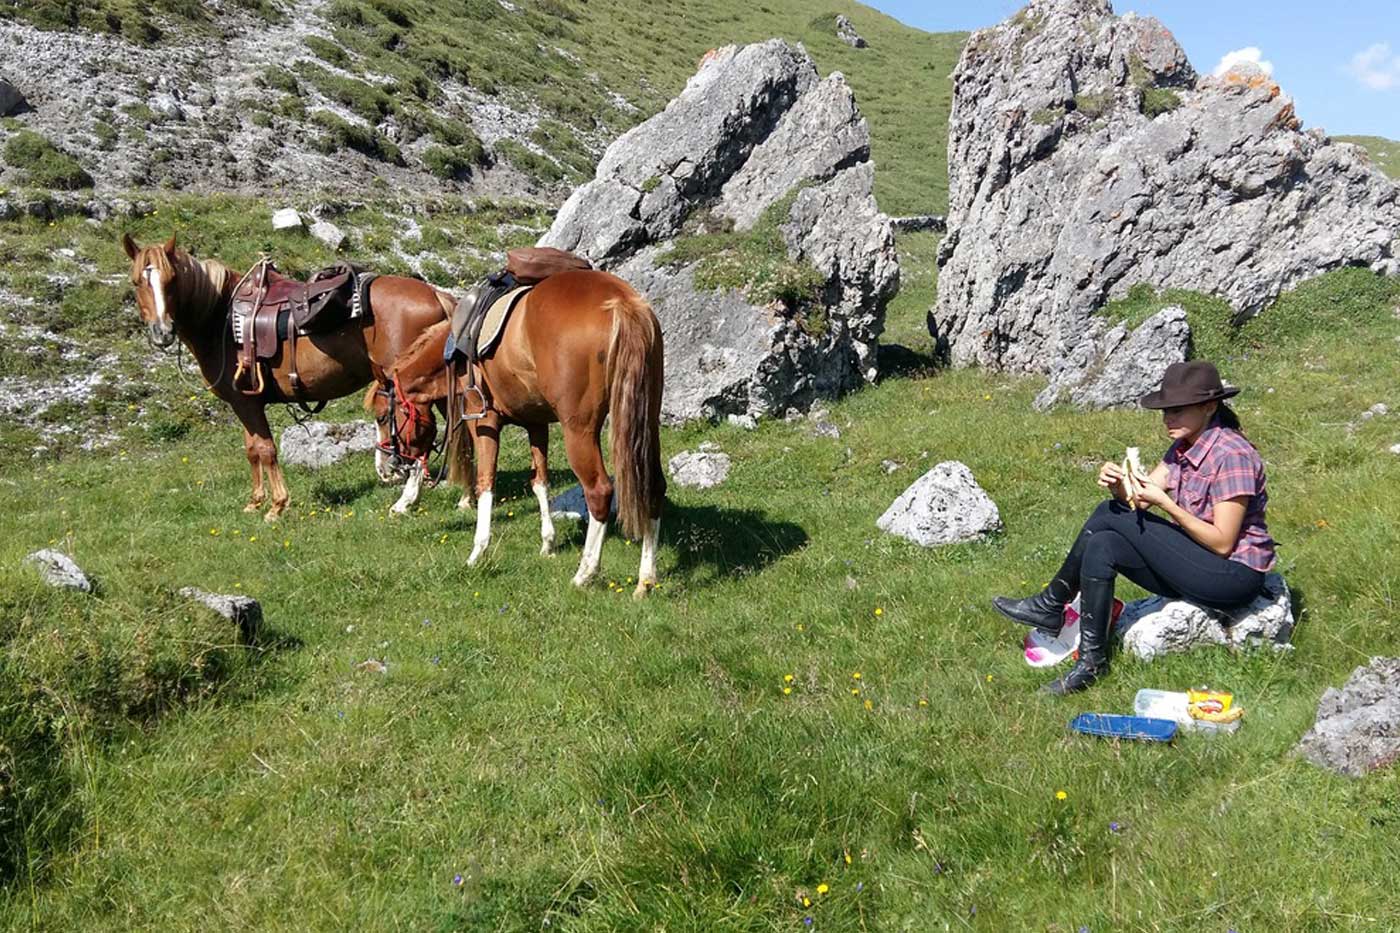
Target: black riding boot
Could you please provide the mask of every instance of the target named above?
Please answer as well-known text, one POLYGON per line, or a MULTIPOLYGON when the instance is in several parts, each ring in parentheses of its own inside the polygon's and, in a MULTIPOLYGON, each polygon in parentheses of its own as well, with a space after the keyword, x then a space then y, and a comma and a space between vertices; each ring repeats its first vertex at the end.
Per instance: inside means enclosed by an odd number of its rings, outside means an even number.
POLYGON ((1109 644, 1113 605, 1114 580, 1086 577, 1081 580, 1080 601, 1080 636, 1078 661, 1069 672, 1044 687, 1042 691, 1057 695, 1063 695, 1085 689, 1107 674, 1109 663, 1109 644))
POLYGON ((1041 592, 1023 599, 1014 599, 1002 596, 994 597, 993 604, 998 611, 1014 621, 1040 629, 1057 636, 1063 627, 1065 607, 1075 594, 1075 590, 1058 574, 1041 592))

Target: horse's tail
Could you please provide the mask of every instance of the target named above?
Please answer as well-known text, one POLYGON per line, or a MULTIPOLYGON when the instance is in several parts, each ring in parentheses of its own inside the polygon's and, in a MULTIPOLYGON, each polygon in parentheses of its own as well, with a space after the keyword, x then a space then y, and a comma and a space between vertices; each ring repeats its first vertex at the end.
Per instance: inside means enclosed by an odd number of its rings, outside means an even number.
POLYGON ((447 481, 471 493, 474 487, 473 466, 473 446, 470 434, 458 408, 461 404, 455 389, 456 374, 455 361, 448 364, 448 393, 445 404, 446 455, 449 463, 447 481))
POLYGON ((659 518, 664 502, 666 483, 661 466, 659 428, 663 373, 662 339, 659 324, 649 303, 630 288, 625 296, 610 299, 604 306, 614 315, 608 358, 609 411, 611 420, 610 442, 614 463, 619 520, 625 534, 633 539, 642 537, 652 519, 659 518))

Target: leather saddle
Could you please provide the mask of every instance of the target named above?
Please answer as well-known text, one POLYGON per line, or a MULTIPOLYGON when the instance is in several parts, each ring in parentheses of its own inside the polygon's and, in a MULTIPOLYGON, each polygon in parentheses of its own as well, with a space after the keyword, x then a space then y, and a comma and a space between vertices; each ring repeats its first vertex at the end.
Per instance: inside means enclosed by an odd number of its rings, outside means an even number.
POLYGON ((260 395, 266 390, 262 362, 276 357, 283 344, 287 345, 290 375, 294 391, 299 394, 302 388, 296 361, 296 343, 299 336, 332 331, 357 318, 369 318, 371 314, 368 298, 369 286, 375 276, 347 263, 337 263, 316 272, 305 283, 279 274, 269 260, 264 259, 244 278, 232 298, 230 314, 235 340, 239 348, 234 384, 243 394, 260 395))

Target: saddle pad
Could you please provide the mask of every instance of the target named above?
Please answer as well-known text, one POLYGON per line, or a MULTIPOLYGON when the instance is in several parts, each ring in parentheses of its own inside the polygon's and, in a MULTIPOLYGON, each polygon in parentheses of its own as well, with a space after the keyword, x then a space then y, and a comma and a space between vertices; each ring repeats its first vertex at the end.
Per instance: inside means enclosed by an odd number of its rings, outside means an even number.
POLYGON ((514 289, 493 303, 487 311, 481 329, 477 346, 477 357, 484 357, 494 348, 503 332, 508 316, 520 299, 531 290, 531 286, 523 286, 514 289))

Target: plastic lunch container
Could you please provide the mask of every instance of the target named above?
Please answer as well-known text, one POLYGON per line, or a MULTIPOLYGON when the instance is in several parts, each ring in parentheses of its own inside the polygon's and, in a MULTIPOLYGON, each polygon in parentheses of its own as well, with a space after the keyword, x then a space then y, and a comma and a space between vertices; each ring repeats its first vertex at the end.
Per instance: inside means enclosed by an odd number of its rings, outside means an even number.
POLYGON ((1234 732, 1239 728, 1241 720, 1225 723, 1218 723, 1193 719, 1188 713, 1188 695, 1184 692, 1175 692, 1150 689, 1142 689, 1137 692, 1134 702, 1134 714, 1140 717, 1167 719, 1176 722, 1182 729, 1203 732, 1234 732))

